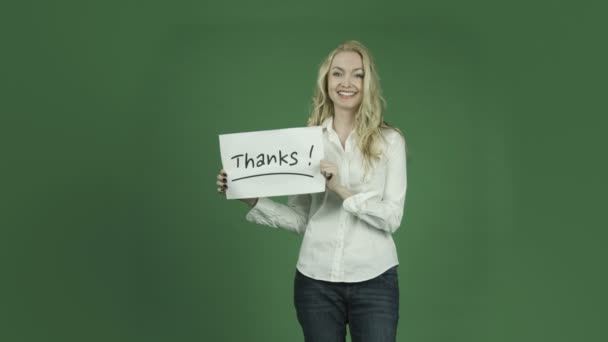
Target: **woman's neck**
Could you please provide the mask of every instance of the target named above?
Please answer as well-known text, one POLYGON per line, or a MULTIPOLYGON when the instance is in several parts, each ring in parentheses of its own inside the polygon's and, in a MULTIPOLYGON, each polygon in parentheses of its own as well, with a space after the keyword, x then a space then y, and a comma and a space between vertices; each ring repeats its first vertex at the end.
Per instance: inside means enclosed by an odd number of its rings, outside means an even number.
POLYGON ((354 126, 355 118, 355 113, 350 111, 341 110, 337 108, 334 109, 333 129, 341 136, 344 135, 348 135, 352 130, 354 126))
POLYGON ((345 149, 346 144, 346 140, 349 135, 353 129, 355 121, 355 116, 354 112, 350 112, 342 110, 336 109, 334 110, 333 129, 337 134, 341 143, 343 149, 345 149))

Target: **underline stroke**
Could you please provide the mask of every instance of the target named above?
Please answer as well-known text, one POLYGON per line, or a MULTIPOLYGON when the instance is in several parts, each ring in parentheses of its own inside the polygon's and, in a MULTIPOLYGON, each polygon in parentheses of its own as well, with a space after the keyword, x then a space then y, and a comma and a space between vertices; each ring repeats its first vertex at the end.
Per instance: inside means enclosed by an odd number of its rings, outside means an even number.
POLYGON ((313 175, 298 173, 280 172, 278 173, 270 173, 260 174, 242 177, 232 180, 232 182, 235 182, 239 180, 256 177, 272 175, 293 175, 304 176, 312 178, 314 178, 314 176, 313 175))

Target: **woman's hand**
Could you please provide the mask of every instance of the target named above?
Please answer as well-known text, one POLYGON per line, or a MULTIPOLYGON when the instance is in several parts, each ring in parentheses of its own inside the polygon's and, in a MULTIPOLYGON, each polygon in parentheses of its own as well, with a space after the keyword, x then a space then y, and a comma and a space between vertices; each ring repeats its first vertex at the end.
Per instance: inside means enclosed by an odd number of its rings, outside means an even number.
POLYGON ((326 188, 331 191, 335 192, 337 194, 343 199, 349 198, 352 194, 346 187, 342 186, 340 179, 337 165, 333 163, 326 160, 320 160, 320 170, 322 174, 326 179, 326 188))
MULTIPOLYGON (((222 170, 221 168, 220 172, 217 177, 217 182, 218 190, 217 188, 218 193, 224 196, 225 196, 225 192, 228 188, 227 183, 227 175, 223 168, 222 170)), ((247 204, 251 207, 255 206, 256 203, 257 205, 258 198, 247 198, 245 199, 238 199, 241 201, 247 204)))
POLYGON ((320 161, 320 169, 321 173, 326 179, 326 185, 327 189, 335 192, 336 188, 340 185, 340 179, 337 165, 324 159, 320 161))

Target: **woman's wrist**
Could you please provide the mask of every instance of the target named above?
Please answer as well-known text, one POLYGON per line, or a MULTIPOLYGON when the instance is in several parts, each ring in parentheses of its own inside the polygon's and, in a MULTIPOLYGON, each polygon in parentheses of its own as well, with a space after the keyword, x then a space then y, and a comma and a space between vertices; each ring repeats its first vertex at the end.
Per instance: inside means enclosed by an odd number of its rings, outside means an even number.
POLYGON ((347 188, 343 186, 339 186, 335 191, 337 195, 343 199, 341 200, 345 200, 348 198, 353 195, 348 188, 347 188))
POLYGON ((258 198, 245 198, 240 200, 245 203, 251 208, 255 207, 258 201, 258 198))

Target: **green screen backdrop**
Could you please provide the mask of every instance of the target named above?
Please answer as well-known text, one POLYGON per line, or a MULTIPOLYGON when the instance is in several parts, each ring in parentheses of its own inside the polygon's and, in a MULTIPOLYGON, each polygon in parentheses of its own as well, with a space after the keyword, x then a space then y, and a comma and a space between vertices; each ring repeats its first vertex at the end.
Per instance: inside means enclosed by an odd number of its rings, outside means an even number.
POLYGON ((386 120, 404 131, 408 144, 408 192, 403 224, 394 236, 400 259, 399 276, 401 293, 398 341, 451 342, 606 341, 606 308, 605 131, 605 40, 599 5, 526 2, 419 1, 383 2, 267 1, 196 2, 180 1, 22 2, 2 5, 1 203, 0 228, 0 340, 8 342, 37 341, 166 341, 304 341, 293 307, 293 281, 301 237, 288 232, 245 222, 246 205, 217 196, 215 178, 221 167, 218 134, 305 126, 319 63, 340 42, 360 39, 374 54, 387 102, 386 120))

